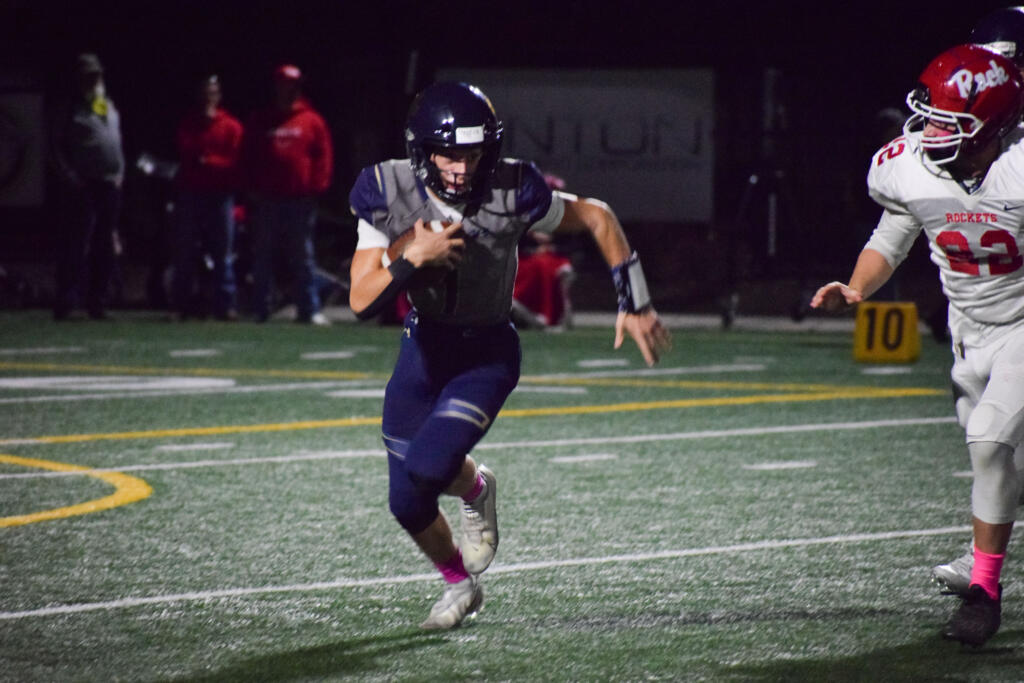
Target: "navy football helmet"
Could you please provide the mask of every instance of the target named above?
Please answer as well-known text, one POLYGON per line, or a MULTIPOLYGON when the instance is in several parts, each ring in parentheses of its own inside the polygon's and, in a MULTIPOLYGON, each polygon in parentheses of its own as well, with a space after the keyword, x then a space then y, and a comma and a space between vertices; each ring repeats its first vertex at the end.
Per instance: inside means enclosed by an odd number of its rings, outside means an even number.
POLYGON ((1016 6, 996 10, 983 17, 972 30, 968 42, 979 45, 1004 56, 1011 60, 1020 68, 1024 68, 1024 6, 1016 6))
POLYGON ((442 82, 431 85, 418 94, 412 103, 405 130, 406 145, 411 164, 418 178, 443 200, 454 204, 477 201, 488 191, 491 178, 499 159, 503 129, 491 103, 479 88, 465 83, 442 82), (432 153, 480 147, 482 155, 475 171, 464 190, 452 190, 445 187, 438 168, 431 160, 432 153))

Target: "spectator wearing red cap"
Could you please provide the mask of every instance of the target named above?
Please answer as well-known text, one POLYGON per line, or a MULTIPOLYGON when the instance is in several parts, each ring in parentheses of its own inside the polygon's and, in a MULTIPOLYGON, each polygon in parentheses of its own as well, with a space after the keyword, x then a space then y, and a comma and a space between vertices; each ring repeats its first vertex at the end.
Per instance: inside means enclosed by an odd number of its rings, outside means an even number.
POLYGON ((172 282, 173 304, 180 318, 184 319, 193 314, 203 316, 210 310, 220 320, 234 320, 237 316, 235 311, 236 287, 233 265, 234 217, 234 193, 238 180, 238 166, 243 130, 240 122, 220 106, 222 94, 219 78, 215 75, 204 78, 198 89, 196 105, 182 119, 177 131, 177 144, 180 160, 180 169, 178 174, 179 196, 177 207, 178 224, 175 236, 174 274, 172 282), (200 308, 194 302, 200 249, 212 259, 213 284, 200 308))
POLYGON ((246 126, 243 160, 251 201, 249 227, 252 233, 253 306, 256 319, 262 322, 269 317, 274 253, 283 253, 293 277, 298 321, 318 325, 329 324, 320 309, 321 305, 314 277, 313 237, 316 218, 316 197, 327 189, 331 182, 333 159, 331 138, 326 123, 302 94, 302 75, 297 66, 281 65, 274 72, 274 104, 254 113, 246 126))

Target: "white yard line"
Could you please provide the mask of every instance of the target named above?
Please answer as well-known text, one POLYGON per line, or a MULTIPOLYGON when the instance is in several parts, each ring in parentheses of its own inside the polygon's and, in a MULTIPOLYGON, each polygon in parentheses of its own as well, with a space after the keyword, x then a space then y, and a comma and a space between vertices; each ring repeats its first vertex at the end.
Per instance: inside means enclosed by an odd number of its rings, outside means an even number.
POLYGON ((380 384, 381 380, 346 380, 344 381, 329 381, 249 385, 228 387, 172 390, 147 390, 85 394, 70 394, 0 398, 0 404, 40 403, 45 402, 66 402, 92 400, 185 396, 192 395, 255 393, 285 391, 318 390, 345 387, 354 387, 380 384))
POLYGON ((26 348, 4 348, 0 349, 0 356, 21 355, 50 354, 73 353, 80 353, 86 350, 84 347, 75 346, 71 347, 48 347, 26 348))
POLYGON ((185 451, 214 450, 222 450, 234 448, 235 444, 232 442, 212 442, 210 443, 196 443, 174 444, 167 444, 155 447, 154 450, 159 451, 172 451, 170 452, 185 451))
POLYGON ((589 393, 589 390, 585 387, 551 386, 521 385, 513 389, 514 393, 542 393, 565 394, 581 395, 589 393))
POLYGON ((548 462, 560 464, 572 464, 584 462, 604 461, 617 459, 618 455, 607 453, 595 453, 593 454, 585 454, 570 456, 558 456, 550 458, 548 462))
POLYGON ((179 349, 169 351, 169 356, 173 358, 189 358, 196 357, 199 358, 220 356, 223 352, 218 349, 179 349))
MULTIPOLYGON (((382 380, 349 380, 282 384, 248 385, 225 388, 144 390, 117 392, 67 394, 0 398, 0 404, 52 403, 131 398, 155 398, 194 395, 267 392, 380 385, 382 380)), ((649 369, 614 370, 530 376, 529 380, 616 377, 636 377, 737 372, 752 372, 765 370, 764 364, 740 364, 649 369)), ((524 392, 586 393, 586 388, 570 387, 560 389, 556 387, 521 387, 517 390, 524 392)))
POLYGON ((612 359, 585 359, 577 361, 576 366, 584 368, 618 367, 628 367, 630 363, 628 359, 620 358, 616 358, 612 359))
POLYGON ((736 372, 756 372, 766 370, 766 365, 759 363, 736 363, 732 364, 719 364, 703 366, 670 367, 662 368, 643 368, 620 370, 608 370, 585 372, 563 373, 530 376, 531 380, 586 378, 637 377, 664 376, 698 374, 710 374, 736 372))
MULTIPOLYGON (((656 561, 722 554, 730 554, 825 545, 839 545, 968 533, 972 527, 966 526, 890 531, 799 539, 766 540, 732 545, 657 551, 642 553, 564 559, 496 565, 489 569, 488 576, 516 574, 529 571, 588 566, 656 561)), ((59 605, 27 610, 0 612, 0 620, 15 620, 98 611, 125 609, 149 605, 189 602, 197 602, 281 593, 300 593, 377 586, 389 586, 420 582, 437 582, 437 574, 430 573, 363 579, 339 579, 332 581, 298 584, 255 587, 240 587, 151 596, 127 597, 108 601, 59 605)))
MULTIPOLYGON (((558 447, 600 444, 626 444, 697 439, 742 437, 792 433, 902 427, 912 426, 954 424, 957 418, 951 417, 927 417, 840 423, 823 423, 724 430, 713 430, 613 437, 609 436, 551 440, 496 442, 477 443, 474 450, 489 450, 558 447)), ((116 466, 118 467, 90 469, 89 473, 180 469, 258 464, 360 457, 383 457, 384 450, 376 449, 311 452, 272 457, 116 466)), ((82 476, 82 471, 54 472, 41 472, 0 474, 0 479, 44 478, 66 476, 82 476)), ((22 443, 37 443, 26 438, 22 443)), ((12 445, 12 440, 3 445, 12 445)))
POLYGON ((742 465, 740 469, 758 471, 768 471, 813 468, 817 466, 817 461, 782 461, 780 462, 756 463, 742 465))
POLYGON ((913 368, 909 366, 877 366, 875 367, 868 367, 861 370, 861 374, 868 375, 882 376, 913 374, 913 368))
POLYGON ((475 446, 476 450, 506 448, 547 447, 620 443, 637 443, 710 438, 722 438, 822 431, 867 429, 956 423, 956 417, 928 417, 840 423, 819 423, 765 427, 639 435, 615 437, 604 436, 600 437, 553 440, 524 441, 500 443, 480 443, 475 446))

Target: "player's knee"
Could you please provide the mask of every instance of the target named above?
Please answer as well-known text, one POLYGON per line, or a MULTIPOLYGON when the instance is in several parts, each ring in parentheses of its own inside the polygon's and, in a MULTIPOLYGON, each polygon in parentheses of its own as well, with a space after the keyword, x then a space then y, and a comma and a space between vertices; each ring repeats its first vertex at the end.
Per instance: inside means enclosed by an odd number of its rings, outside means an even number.
POLYGON ((439 510, 437 499, 414 495, 392 493, 389 497, 389 508, 396 521, 411 535, 416 535, 428 527, 437 517, 439 510))
POLYGON ((451 483, 459 475, 464 457, 461 453, 453 456, 416 458, 407 460, 407 474, 422 495, 436 499, 451 483))
POLYGON ((405 454, 405 469, 409 477, 420 490, 427 494, 440 495, 459 474, 465 457, 482 437, 490 423, 490 418, 486 412, 465 401, 450 400, 440 404, 409 446, 405 454))
POLYGON ((1015 520, 1020 490, 1020 482, 1014 462, 1012 447, 1003 443, 988 441, 980 441, 968 444, 971 459, 974 482, 972 486, 972 513, 977 519, 990 524, 1006 524, 1015 520))
POLYGON ((1024 438, 1024 410, 1018 408, 1004 400, 997 398, 988 398, 978 403, 976 407, 971 411, 966 427, 968 442, 991 441, 1012 444, 1019 444, 1024 438))

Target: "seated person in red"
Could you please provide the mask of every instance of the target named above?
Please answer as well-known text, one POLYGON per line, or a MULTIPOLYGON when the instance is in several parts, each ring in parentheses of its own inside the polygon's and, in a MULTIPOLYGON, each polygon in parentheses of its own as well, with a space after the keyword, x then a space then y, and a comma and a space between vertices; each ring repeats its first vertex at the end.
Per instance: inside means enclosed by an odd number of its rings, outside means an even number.
POLYGON ((555 250, 551 237, 546 234, 527 234, 536 246, 521 249, 513 293, 512 317, 518 328, 562 326, 572 328, 572 309, 569 289, 576 275, 569 259, 555 250))

